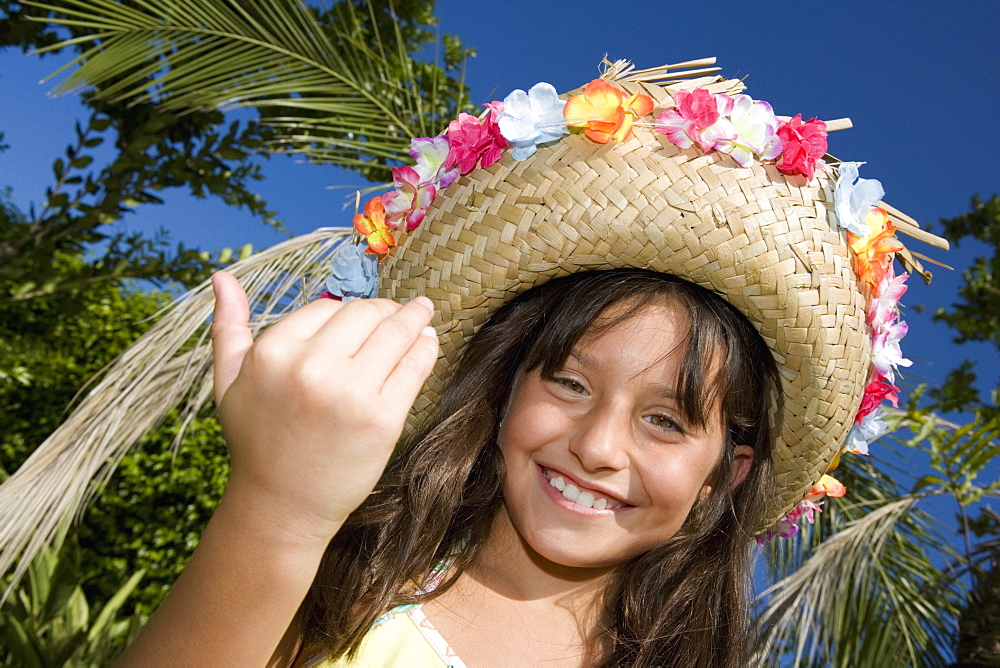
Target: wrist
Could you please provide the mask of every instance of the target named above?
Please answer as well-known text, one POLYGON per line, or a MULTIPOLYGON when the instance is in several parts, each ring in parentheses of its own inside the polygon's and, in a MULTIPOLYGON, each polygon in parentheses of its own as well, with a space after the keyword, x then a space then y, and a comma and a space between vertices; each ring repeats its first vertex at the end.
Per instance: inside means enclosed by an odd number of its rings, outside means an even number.
POLYGON ((238 475, 231 475, 228 485, 216 511, 215 516, 231 530, 238 532, 261 547, 282 552, 299 552, 305 555, 317 553, 321 556, 329 542, 343 524, 342 520, 319 517, 292 500, 276 494, 251 480, 238 475))

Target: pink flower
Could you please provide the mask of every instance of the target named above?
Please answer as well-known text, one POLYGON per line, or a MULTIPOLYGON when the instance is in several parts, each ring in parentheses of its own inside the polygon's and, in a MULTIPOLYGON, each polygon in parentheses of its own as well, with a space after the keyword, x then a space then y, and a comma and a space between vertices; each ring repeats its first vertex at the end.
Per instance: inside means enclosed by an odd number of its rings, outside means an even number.
POLYGON ((878 373, 890 382, 894 382, 894 373, 897 366, 908 367, 912 365, 911 361, 902 357, 899 343, 909 329, 905 321, 890 325, 876 334, 872 342, 872 363, 878 373))
POLYGON ((447 133, 450 144, 450 150, 444 167, 457 167, 462 175, 467 174, 480 165, 485 168, 495 163, 502 156, 502 150, 509 146, 502 135, 497 124, 497 118, 503 110, 502 102, 494 102, 487 105, 489 112, 483 121, 469 114, 461 113, 458 119, 450 122, 447 133))
POLYGON ((382 200, 386 214, 386 224, 392 227, 398 227, 404 219, 407 231, 411 230, 420 225, 428 208, 436 195, 436 189, 433 184, 420 182, 420 176, 416 170, 410 167, 392 168, 394 190, 382 196, 382 200))
POLYGON ((777 170, 789 175, 802 174, 812 181, 817 164, 828 151, 826 124, 815 118, 803 122, 800 113, 777 128, 777 133, 784 146, 780 161, 777 165, 777 170))
POLYGON ((803 517, 812 525, 815 520, 815 512, 822 512, 822 509, 818 503, 807 500, 803 500, 786 516, 795 521, 803 517))
POLYGON ((811 525, 814 521, 816 512, 822 512, 820 505, 805 498, 791 511, 774 525, 755 539, 758 545, 763 545, 776 537, 789 538, 795 535, 799 530, 799 520, 804 517, 811 525))
POLYGON ((858 413, 855 420, 856 424, 861 424, 865 417, 877 409, 884 400, 889 400, 893 407, 898 407, 898 394, 899 388, 889 382, 886 378, 879 376, 866 387, 858 413))
POLYGON ((712 151, 721 140, 735 140, 735 131, 731 136, 723 133, 724 128, 718 122, 732 103, 732 99, 724 95, 714 95, 707 90, 698 88, 693 91, 679 90, 674 98, 677 108, 664 111, 657 118, 655 124, 656 131, 667 136, 672 143, 683 149, 689 148, 696 142, 704 152, 712 151))
POLYGON ((906 274, 895 276, 891 262, 877 287, 876 292, 871 301, 867 314, 869 323, 875 332, 881 332, 894 322, 897 316, 897 309, 899 300, 906 291, 908 287, 904 284, 910 275, 906 274))

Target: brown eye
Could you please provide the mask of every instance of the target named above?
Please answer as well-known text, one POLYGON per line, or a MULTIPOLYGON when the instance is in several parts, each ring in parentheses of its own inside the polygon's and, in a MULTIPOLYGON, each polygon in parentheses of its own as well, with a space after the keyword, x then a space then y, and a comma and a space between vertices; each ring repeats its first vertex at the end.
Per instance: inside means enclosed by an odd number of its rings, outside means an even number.
POLYGON ((645 417, 647 422, 660 429, 675 431, 681 431, 680 426, 670 416, 663 414, 652 414, 645 417))
POLYGON ((571 378, 566 378, 554 377, 552 381, 561 386, 574 393, 581 394, 586 394, 586 390, 581 383, 571 378))

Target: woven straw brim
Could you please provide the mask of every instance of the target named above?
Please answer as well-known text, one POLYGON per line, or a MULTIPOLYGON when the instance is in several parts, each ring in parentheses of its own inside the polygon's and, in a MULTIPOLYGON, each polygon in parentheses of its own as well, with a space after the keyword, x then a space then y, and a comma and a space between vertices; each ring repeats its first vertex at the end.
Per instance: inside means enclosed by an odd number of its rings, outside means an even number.
MULTIPOLYGON (((627 141, 602 145, 576 134, 539 149, 532 158, 515 162, 508 154, 490 168, 476 170, 440 193, 420 227, 402 239, 382 268, 380 296, 404 301, 423 294, 435 302, 442 355, 412 413, 408 427, 413 430, 433 406, 461 349, 490 315, 511 298, 550 279, 581 271, 633 267, 672 274, 720 294, 751 321, 772 352, 780 373, 784 401, 773 456, 777 484, 761 531, 793 509, 830 465, 854 421, 870 369, 870 337, 865 318, 865 304, 844 235, 832 219, 834 179, 825 169, 808 185, 803 177, 785 177, 771 164, 741 168, 726 154, 679 149, 649 127, 636 126, 627 141)), ((671 103, 666 90, 651 84, 615 83, 627 91, 649 93, 657 104, 654 116, 671 103)))

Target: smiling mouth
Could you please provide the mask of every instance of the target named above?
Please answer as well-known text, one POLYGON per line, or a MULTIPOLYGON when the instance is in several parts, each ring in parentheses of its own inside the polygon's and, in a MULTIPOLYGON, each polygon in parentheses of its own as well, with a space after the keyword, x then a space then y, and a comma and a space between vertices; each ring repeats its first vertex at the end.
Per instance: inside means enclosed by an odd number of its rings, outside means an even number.
POLYGON ((562 496, 575 504, 585 508, 591 508, 599 510, 624 508, 625 504, 611 498, 600 495, 590 490, 582 490, 571 482, 567 482, 564 477, 543 467, 543 474, 548 483, 563 495, 562 496))

